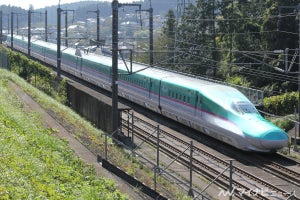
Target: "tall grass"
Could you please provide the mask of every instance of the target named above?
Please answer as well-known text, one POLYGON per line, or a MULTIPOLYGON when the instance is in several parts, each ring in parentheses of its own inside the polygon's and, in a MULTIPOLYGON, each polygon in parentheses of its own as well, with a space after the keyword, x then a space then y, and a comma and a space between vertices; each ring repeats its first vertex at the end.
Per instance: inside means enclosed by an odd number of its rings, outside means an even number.
MULTIPOLYGON (((27 112, 22 102, 20 102, 9 86, 9 80, 13 80, 25 90, 32 90, 31 95, 35 96, 40 101, 46 101, 42 97, 42 93, 30 86, 23 80, 4 70, 0 70, 0 175, 1 179, 0 184, 0 199, 126 199, 127 197, 118 191, 113 181, 102 178, 96 178, 94 169, 86 165, 74 155, 73 151, 69 149, 67 143, 52 135, 56 130, 45 128, 38 113, 31 112, 27 112)), ((51 103, 43 102, 48 106, 58 106, 63 112, 63 108, 57 103, 48 98, 47 101, 51 101, 51 103)))

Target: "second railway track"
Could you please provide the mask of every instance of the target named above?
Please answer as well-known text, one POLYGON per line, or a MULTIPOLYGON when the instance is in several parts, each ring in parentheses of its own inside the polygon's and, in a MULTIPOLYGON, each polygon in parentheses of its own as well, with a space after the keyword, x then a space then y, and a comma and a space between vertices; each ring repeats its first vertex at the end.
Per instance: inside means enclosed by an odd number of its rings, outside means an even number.
MULTIPOLYGON (((299 163, 294 162, 285 164, 295 166, 291 168, 269 160, 269 155, 264 155, 250 156, 256 154, 244 154, 244 159, 248 159, 246 164, 244 164, 234 157, 221 158, 202 148, 196 143, 193 147, 193 156, 192 161, 193 173, 198 173, 210 180, 212 180, 219 176, 216 180, 216 183, 220 189, 225 191, 218 193, 221 194, 226 194, 226 188, 229 188, 230 179, 229 172, 221 174, 221 173, 229 169, 229 162, 225 160, 235 159, 232 167, 233 175, 232 177, 233 191, 236 198, 247 199, 288 199, 294 191, 293 199, 300 199, 297 195, 300 193, 299 182, 299 163)), ((189 141, 184 140, 170 133, 163 128, 159 129, 161 137, 159 139, 160 148, 163 152, 182 164, 187 167, 189 167, 190 159, 190 154, 186 150, 190 145, 189 141)), ((128 129, 133 128, 133 134, 145 142, 153 146, 157 145, 157 134, 153 134, 157 129, 155 122, 150 123, 148 120, 142 119, 135 116, 134 119, 135 123, 129 127, 127 121, 123 119, 123 127, 128 130, 128 129)))

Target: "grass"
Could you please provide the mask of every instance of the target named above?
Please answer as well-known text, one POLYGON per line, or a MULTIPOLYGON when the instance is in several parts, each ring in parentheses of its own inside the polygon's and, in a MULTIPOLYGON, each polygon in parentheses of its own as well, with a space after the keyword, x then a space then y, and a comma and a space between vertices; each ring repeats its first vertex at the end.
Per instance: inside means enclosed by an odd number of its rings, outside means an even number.
MULTIPOLYGON (((32 91, 29 93, 46 106, 57 106, 61 109, 63 109, 59 104, 47 97, 18 77, 4 70, 0 70, 0 175, 1 179, 0 186, 0 199, 127 199, 126 195, 121 194, 116 188, 115 182, 104 178, 96 178, 94 169, 86 165, 79 159, 74 154, 69 148, 67 142, 53 136, 56 130, 43 128, 42 121, 37 113, 29 113, 24 109, 24 105, 18 99, 8 85, 9 80, 13 80, 26 91, 32 91)), ((59 112, 64 112, 64 109, 59 112)))
MULTIPOLYGON (((42 107, 67 129, 69 133, 70 133, 96 155, 101 155, 103 158, 105 155, 105 142, 103 132, 95 127, 94 125, 80 117, 76 112, 53 99, 38 90, 16 75, 8 72, 0 70, 0 77, 10 80, 17 84, 24 91, 28 94, 42 107)), ((113 144, 111 140, 109 140, 108 151, 108 158, 110 162, 132 175, 139 179, 142 183, 148 183, 148 187, 149 186, 153 185, 153 171, 141 163, 140 161, 128 159, 131 155, 122 148, 113 144)), ((164 194, 170 198, 175 199, 183 199, 181 193, 176 186, 171 183, 167 184, 165 180, 160 182, 158 178, 157 187, 159 193, 160 191, 160 185, 164 188, 168 188, 168 194, 164 194)))

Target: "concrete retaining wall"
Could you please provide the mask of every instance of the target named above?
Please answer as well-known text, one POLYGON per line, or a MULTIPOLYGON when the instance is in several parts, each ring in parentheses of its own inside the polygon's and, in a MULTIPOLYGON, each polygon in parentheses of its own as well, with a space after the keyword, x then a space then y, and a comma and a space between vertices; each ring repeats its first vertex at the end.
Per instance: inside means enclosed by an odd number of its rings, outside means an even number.
MULTIPOLYGON (((97 127, 102 130, 108 133, 112 133, 112 105, 111 107, 112 102, 110 98, 95 91, 89 88, 78 83, 73 82, 69 81, 67 87, 67 96, 70 107, 82 116, 91 122, 97 127)), ((121 104, 118 104, 119 114, 119 119, 121 119, 121 112, 124 110, 129 108, 121 104)))

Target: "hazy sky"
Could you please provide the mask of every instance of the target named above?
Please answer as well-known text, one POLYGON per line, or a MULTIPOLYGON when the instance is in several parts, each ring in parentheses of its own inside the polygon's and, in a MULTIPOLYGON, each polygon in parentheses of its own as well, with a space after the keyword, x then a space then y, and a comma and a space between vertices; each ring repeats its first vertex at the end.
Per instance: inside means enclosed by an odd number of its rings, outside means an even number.
MULTIPOLYGON (((36 9, 43 8, 47 6, 58 5, 59 1, 59 0, 0 0, 0 5, 4 5, 2 4, 8 5, 21 7, 25 9, 29 9, 29 5, 32 4, 34 9, 36 9)), ((68 3, 83 1, 85 0, 60 0, 60 2, 61 4, 68 3)), ((131 2, 133 1, 131 0, 119 0, 120 3, 131 2)), ((102 1, 106 1, 111 2, 114 0, 99 0, 99 2, 102 1)))

